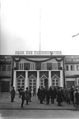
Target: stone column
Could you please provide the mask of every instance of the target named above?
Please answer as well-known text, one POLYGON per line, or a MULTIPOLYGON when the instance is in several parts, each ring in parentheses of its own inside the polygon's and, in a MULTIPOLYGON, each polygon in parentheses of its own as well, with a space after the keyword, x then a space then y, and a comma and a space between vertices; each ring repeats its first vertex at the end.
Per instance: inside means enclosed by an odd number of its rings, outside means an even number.
POLYGON ((60 86, 60 87, 64 87, 63 76, 63 72, 64 71, 60 70, 60 84, 59 82, 60 86))
POLYGON ((76 78, 77 83, 76 83, 78 87, 79 85, 79 78, 76 78))
POLYGON ((16 71, 14 69, 14 73, 13 76, 14 74, 13 78, 14 76, 13 81, 13 85, 15 88, 15 92, 17 90, 16 79, 16 71))
POLYGON ((36 89, 36 93, 37 92, 40 85, 40 81, 39 72, 37 69, 37 82, 36 87, 37 85, 36 89))
POLYGON ((28 76, 28 71, 26 71, 25 74, 25 90, 27 86, 28 87, 29 87, 28 76))
POLYGON ((48 82, 48 86, 49 88, 52 84, 51 83, 51 71, 49 71, 49 75, 48 82))

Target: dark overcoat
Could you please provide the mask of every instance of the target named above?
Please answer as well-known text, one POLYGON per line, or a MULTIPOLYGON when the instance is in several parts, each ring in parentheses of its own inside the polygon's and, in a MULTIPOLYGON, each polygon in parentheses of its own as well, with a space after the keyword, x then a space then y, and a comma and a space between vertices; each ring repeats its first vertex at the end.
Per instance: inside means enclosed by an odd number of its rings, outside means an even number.
POLYGON ((59 90, 57 94, 57 102, 62 102, 63 98, 62 100, 62 91, 59 90))

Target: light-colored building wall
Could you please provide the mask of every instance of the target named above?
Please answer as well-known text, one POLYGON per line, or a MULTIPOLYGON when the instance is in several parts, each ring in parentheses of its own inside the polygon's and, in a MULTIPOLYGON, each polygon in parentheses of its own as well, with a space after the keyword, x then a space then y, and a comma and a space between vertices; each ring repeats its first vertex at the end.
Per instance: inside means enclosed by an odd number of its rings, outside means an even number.
POLYGON ((74 87, 75 86, 79 86, 79 82, 78 84, 79 80, 78 82, 79 76, 79 56, 78 56, 72 55, 74 56, 65 56, 65 76, 66 86, 68 82, 73 82, 74 87))
MULTIPOLYGON (((43 58, 42 57, 42 56, 39 58, 34 57, 36 58, 31 58, 27 57, 29 58, 27 59, 26 55, 24 58, 22 58, 19 56, 20 57, 20 61, 18 61, 18 62, 14 60, 14 68, 15 66, 14 71, 14 83, 13 83, 17 92, 18 88, 17 87, 17 80, 19 80, 20 77, 22 81, 22 75, 19 75, 19 78, 15 75, 17 75, 17 72, 22 71, 26 72, 25 73, 24 82, 25 82, 24 89, 28 86, 29 87, 31 82, 30 81, 31 79, 33 84, 34 83, 33 80, 36 80, 36 93, 38 90, 39 86, 41 86, 41 80, 43 80, 43 85, 44 87, 44 82, 43 78, 48 79, 48 87, 52 86, 53 83, 52 82, 53 78, 52 80, 52 71, 54 72, 59 71, 60 76, 55 76, 56 79, 58 79, 58 86, 63 87, 64 87, 63 72, 63 61, 60 61, 60 67, 62 67, 62 69, 59 69, 58 63, 59 63, 57 60, 52 58, 53 59, 47 58, 49 57, 43 58), (39 63, 39 62, 35 62, 37 61, 43 61, 41 62, 40 63, 41 63, 41 67, 40 69, 36 69, 36 63, 39 63), (29 71, 28 69, 26 69, 28 70, 24 69, 24 64, 25 63, 29 63, 30 65, 29 71), (48 76, 47 77, 45 73, 43 74, 42 75, 39 73, 44 71, 45 72, 47 71, 48 72, 48 76), (37 76, 34 76, 34 74, 31 74, 29 77, 29 72, 36 72, 37 76), (48 69, 48 64, 51 64, 51 69, 48 69), (16 63, 20 64, 18 65, 18 69, 16 69, 16 63), (23 68, 20 68, 21 66, 19 65, 23 64, 23 68), (27 60, 29 59, 29 61, 27 60), (40 78, 40 74, 41 76, 40 78)), ((55 81, 55 86, 57 85, 55 81)), ((54 79, 54 75, 56 75, 55 73, 53 76, 54 79)), ((33 86, 32 84, 31 86, 33 86)), ((15 57, 16 59, 16 56, 15 57)), ((61 59, 61 56, 60 57, 61 59)))
POLYGON ((0 55, 0 91, 2 92, 6 92, 10 91, 12 79, 12 57, 7 55, 8 56, 2 55, 0 55))

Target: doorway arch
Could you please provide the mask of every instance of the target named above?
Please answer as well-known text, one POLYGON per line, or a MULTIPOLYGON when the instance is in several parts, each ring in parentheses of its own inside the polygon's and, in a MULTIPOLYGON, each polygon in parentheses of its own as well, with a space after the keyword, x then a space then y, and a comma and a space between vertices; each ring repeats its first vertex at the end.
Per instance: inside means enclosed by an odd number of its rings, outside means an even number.
POLYGON ((48 88, 48 79, 44 73, 40 79, 40 87, 43 87, 48 88))

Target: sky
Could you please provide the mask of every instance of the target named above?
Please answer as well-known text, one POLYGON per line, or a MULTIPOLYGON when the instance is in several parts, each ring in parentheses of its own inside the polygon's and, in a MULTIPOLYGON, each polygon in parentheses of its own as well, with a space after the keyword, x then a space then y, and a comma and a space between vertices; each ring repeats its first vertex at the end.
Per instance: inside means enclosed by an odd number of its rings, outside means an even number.
POLYGON ((40 51, 38 50, 45 51, 61 51, 63 55, 79 55, 79 35, 75 36, 77 37, 71 37, 74 35, 79 33, 79 0, 0 0, 0 10, 1 8, 0 15, 0 39, 0 55, 11 55, 15 54, 15 51, 40 51))

